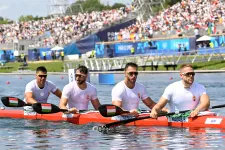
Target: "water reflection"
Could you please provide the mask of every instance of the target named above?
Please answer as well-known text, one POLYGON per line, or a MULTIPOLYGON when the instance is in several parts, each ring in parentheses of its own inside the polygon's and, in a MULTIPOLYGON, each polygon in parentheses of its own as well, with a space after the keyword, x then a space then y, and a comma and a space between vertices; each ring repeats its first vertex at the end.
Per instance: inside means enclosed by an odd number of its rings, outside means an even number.
POLYGON ((47 148, 51 148, 50 144, 49 146, 50 143, 48 139, 49 138, 50 138, 49 134, 48 136, 49 132, 47 129, 38 129, 40 130, 36 130, 32 131, 33 135, 37 136, 36 137, 35 144, 37 144, 37 146, 33 146, 33 148, 40 148, 38 149, 47 148))
POLYGON ((225 147, 224 141, 225 131, 224 129, 216 129, 194 128, 183 128, 163 127, 118 127, 114 130, 111 130, 107 132, 102 133, 104 137, 103 141, 107 140, 110 141, 110 150, 121 149, 134 149, 145 148, 170 149, 204 149, 208 147, 214 148, 219 146, 225 147))

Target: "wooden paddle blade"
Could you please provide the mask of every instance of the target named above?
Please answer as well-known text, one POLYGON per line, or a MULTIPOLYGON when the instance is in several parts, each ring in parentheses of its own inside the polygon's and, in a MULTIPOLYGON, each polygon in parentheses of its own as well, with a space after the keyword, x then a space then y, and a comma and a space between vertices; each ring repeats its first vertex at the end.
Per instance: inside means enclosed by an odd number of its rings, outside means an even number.
POLYGON ((8 107, 22 107, 27 105, 24 101, 18 98, 14 97, 1 97, 1 100, 4 105, 8 107))
POLYGON ((40 114, 46 114, 57 113, 61 111, 62 111, 59 107, 53 104, 47 103, 34 103, 32 106, 35 112, 39 113, 40 114))
POLYGON ((129 111, 123 111, 122 108, 119 107, 115 105, 111 104, 106 104, 99 106, 98 111, 99 109, 100 114, 105 117, 111 117, 123 114, 124 113, 129 113, 129 111))

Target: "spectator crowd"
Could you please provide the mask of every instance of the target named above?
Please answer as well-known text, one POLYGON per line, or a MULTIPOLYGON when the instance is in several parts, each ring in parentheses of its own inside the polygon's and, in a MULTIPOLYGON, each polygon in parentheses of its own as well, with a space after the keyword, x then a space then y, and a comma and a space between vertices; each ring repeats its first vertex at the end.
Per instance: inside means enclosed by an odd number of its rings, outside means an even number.
MULTIPOLYGON (((150 16, 146 21, 139 20, 134 24, 131 25, 126 28, 122 29, 118 32, 112 33, 108 33, 112 40, 137 40, 150 39, 159 33, 166 34, 175 30, 175 35, 181 35, 185 32, 189 31, 193 31, 193 35, 199 36, 199 30, 202 29, 206 31, 209 35, 217 33, 217 25, 225 26, 225 4, 224 0, 183 0, 160 12, 155 16, 150 16)), ((46 19, 38 21, 18 22, 11 24, 4 24, 0 25, 0 44, 11 43, 15 40, 34 40, 37 47, 50 47, 58 44, 63 45, 70 43, 74 40, 77 40, 89 34, 119 21, 124 18, 126 18, 131 9, 115 9, 113 10, 108 10, 100 12, 82 13, 75 15, 59 17, 50 19, 46 19)))
POLYGON ((216 26, 219 25, 224 28, 225 24, 225 4, 224 0, 183 0, 174 5, 160 12, 155 16, 150 16, 147 21, 140 20, 126 28, 122 29, 118 32, 112 33, 107 33, 112 37, 113 35, 114 39, 112 40, 139 40, 152 38, 153 36, 158 34, 159 32, 163 35, 167 34, 175 30, 175 35, 181 35, 185 32, 187 33, 191 31, 194 35, 199 36, 199 29, 203 29, 208 35, 217 33, 217 29, 216 26))
POLYGON ((53 46, 58 44, 62 44, 64 45, 69 43, 73 40, 79 39, 80 38, 87 34, 100 29, 111 24, 119 21, 124 18, 126 18, 128 13, 129 13, 129 9, 127 9, 124 12, 123 9, 116 9, 112 10, 108 10, 100 12, 95 11, 90 13, 80 13, 76 15, 66 16, 49 19, 46 19, 38 21, 19 22, 11 24, 0 24, 0 44, 11 43, 15 40, 36 40, 36 46, 43 46, 41 47, 49 46, 53 46))

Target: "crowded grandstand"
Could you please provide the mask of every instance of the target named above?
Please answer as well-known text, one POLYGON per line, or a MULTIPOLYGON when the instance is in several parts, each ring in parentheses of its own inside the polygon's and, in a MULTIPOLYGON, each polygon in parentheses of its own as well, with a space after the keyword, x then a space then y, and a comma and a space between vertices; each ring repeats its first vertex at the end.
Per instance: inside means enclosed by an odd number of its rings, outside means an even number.
MULTIPOLYGON (((137 6, 140 2, 147 3, 147 0, 133 0, 132 5, 115 9, 99 11, 85 12, 80 12, 77 14, 60 16, 52 18, 45 18, 42 20, 35 20, 23 22, 16 22, 9 24, 0 24, 0 49, 5 50, 14 50, 16 47, 8 48, 4 48, 5 44, 12 45, 17 41, 32 41, 26 49, 38 51, 41 56, 42 51, 49 51, 56 46, 60 46, 64 48, 65 55, 82 54, 95 49, 96 51, 96 56, 103 57, 107 57, 108 55, 103 54, 104 49, 108 49, 113 52, 113 57, 120 56, 120 54, 116 54, 115 42, 120 41, 124 41, 137 44, 133 45, 136 49, 135 53, 146 53, 149 51, 138 50, 140 43, 135 43, 140 40, 144 40, 148 43, 143 43, 145 49, 148 47, 155 47, 159 52, 161 44, 156 40, 186 38, 188 37, 196 39, 204 35, 210 36, 223 34, 225 22, 225 6, 223 0, 184 0, 159 11, 153 15, 149 12, 149 15, 143 19, 140 15, 140 10, 142 5, 137 6), (108 45, 96 42, 106 42, 109 41, 108 45)), ((173 47, 173 51, 178 49, 181 44, 187 50, 196 50, 196 44, 200 44, 198 43, 190 44, 181 40, 181 42, 176 42, 173 47)), ((221 46, 224 42, 224 38, 219 38, 214 45, 216 47, 221 46)), ((124 46, 122 48, 128 52, 121 55, 127 55, 128 55, 132 46, 124 46)), ((51 54, 47 52, 47 59, 51 59, 51 54)), ((24 53, 28 56, 28 51, 24 53)), ((163 44, 165 49, 165 43, 163 44)), ((33 57, 31 60, 35 60, 33 57)))

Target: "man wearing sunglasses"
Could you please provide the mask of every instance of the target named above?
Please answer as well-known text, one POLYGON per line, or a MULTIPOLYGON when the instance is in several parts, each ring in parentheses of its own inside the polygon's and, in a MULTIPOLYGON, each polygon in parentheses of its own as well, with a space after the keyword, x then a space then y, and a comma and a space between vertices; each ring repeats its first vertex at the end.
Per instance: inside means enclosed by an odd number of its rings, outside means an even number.
POLYGON ((75 113, 79 110, 88 110, 88 104, 90 100, 92 104, 95 109, 97 110, 100 105, 100 103, 97 97, 97 91, 95 87, 86 81, 88 77, 88 71, 87 67, 83 66, 81 66, 76 69, 75 80, 77 81, 74 81, 66 85, 63 89, 62 96, 61 98, 59 107, 62 109, 68 109, 68 114, 69 113, 75 113))
MULTIPOLYGON (((112 102, 113 104, 123 108, 124 110, 128 110, 130 111, 129 115, 130 114, 137 116, 138 115, 138 111, 139 101, 142 100, 145 105, 150 108, 154 108, 152 107, 156 104, 148 95, 145 86, 138 82, 136 82, 138 74, 137 68, 138 70, 138 65, 134 63, 130 62, 125 65, 125 72, 124 70, 125 79, 122 81, 116 84, 116 85, 112 90, 112 102)), ((166 110, 167 109, 163 110, 166 111, 166 110)))
POLYGON ((209 96, 207 95, 206 90, 204 86, 195 82, 194 83, 194 79, 195 73, 193 67, 189 64, 183 64, 180 68, 180 76, 182 80, 173 83, 168 86, 167 87, 164 92, 158 103, 154 106, 150 114, 150 117, 155 118, 157 118, 160 111, 167 103, 169 104, 170 112, 173 112, 187 110, 194 110, 190 113, 190 117, 194 117, 197 116, 199 112, 208 109, 208 108, 210 104, 209 96))
POLYGON ((61 98, 61 96, 62 92, 55 86, 55 84, 50 81, 47 80, 47 70, 45 67, 41 66, 36 69, 36 78, 37 79, 33 80, 26 85, 25 94, 25 99, 28 104, 33 104, 38 102, 41 103, 47 103, 48 98, 50 94, 51 93, 52 93, 58 97, 61 98))

